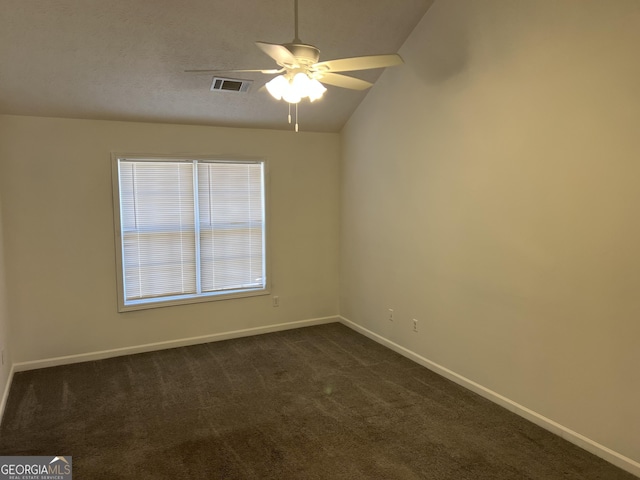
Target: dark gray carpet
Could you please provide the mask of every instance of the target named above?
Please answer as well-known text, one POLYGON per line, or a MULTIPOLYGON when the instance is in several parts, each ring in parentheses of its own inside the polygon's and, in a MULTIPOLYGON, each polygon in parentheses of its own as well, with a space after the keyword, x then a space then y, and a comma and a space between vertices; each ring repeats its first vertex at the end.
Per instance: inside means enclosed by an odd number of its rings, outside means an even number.
POLYGON ((583 479, 630 480, 636 478, 337 323, 259 336, 19 373, 15 375, 0 433, 1 455, 73 455, 74 480, 125 479, 473 479, 583 479))

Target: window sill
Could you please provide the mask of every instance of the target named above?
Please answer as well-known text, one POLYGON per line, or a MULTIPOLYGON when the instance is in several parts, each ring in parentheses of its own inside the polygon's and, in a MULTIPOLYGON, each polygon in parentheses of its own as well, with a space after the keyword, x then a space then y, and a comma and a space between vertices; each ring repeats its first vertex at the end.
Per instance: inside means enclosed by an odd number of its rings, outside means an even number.
POLYGON ((123 312, 158 308, 181 305, 218 301, 268 295, 270 294, 269 288, 260 288, 258 289, 253 289, 233 291, 228 291, 220 293, 180 295, 168 297, 157 298, 129 301, 125 303, 120 299, 118 311, 123 312))

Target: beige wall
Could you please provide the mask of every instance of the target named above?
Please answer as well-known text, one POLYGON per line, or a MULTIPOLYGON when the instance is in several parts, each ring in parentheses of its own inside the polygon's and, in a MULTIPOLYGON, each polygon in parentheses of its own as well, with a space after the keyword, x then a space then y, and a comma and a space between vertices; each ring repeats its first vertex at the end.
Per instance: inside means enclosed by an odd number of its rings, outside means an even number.
POLYGON ((0 118, 0 194, 2 199, 9 311, 13 329, 13 360, 20 362, 127 347, 337 315, 339 135, 188 126, 7 116, 0 118), (267 157, 270 168, 271 274, 273 295, 280 296, 280 307, 271 307, 271 299, 265 296, 123 313, 117 313, 115 259, 110 156, 111 152, 230 154, 267 157))
POLYGON ((344 317, 635 461, 640 461, 640 384, 638 380, 640 325, 640 88, 640 3, 636 0, 518 0, 438 0, 401 49, 406 65, 386 71, 343 130, 340 312, 344 317), (411 332, 411 318, 419 319, 419 333, 411 332), (387 321, 387 308, 395 308, 395 322, 387 321))

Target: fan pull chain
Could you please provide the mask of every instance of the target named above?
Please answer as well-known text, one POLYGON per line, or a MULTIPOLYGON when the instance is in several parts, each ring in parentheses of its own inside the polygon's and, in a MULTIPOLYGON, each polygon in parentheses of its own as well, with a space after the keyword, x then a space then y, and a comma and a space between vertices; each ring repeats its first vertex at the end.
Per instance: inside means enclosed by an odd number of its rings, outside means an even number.
MULTIPOLYGON (((298 117, 298 105, 296 102, 295 107, 295 113, 294 111, 295 117, 295 132, 299 132, 298 117)), ((288 123, 292 125, 291 103, 288 103, 288 111, 289 109, 288 116, 288 123)))

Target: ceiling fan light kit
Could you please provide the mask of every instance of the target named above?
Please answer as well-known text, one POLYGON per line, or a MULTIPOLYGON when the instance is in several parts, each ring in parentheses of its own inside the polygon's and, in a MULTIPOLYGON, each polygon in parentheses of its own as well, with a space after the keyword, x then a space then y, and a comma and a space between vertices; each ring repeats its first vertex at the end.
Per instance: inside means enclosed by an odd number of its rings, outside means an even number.
MULTIPOLYGON (((187 70, 186 72, 202 74, 210 74, 238 72, 258 72, 270 75, 278 75, 264 85, 274 99, 287 101, 291 112, 291 105, 295 105, 296 116, 295 131, 299 131, 297 119, 298 105, 305 97, 311 102, 321 98, 326 91, 325 84, 347 89, 364 90, 372 86, 372 83, 335 72, 341 72, 384 68, 404 63, 402 58, 396 54, 363 56, 319 62, 320 51, 317 47, 303 43, 298 37, 298 0, 294 0, 295 32, 295 38, 291 43, 281 44, 276 44, 264 42, 256 42, 257 46, 277 63, 279 69, 223 70, 187 70)), ((292 117, 289 113, 289 124, 292 117)))
POLYGON ((302 71, 298 71, 297 73, 289 72, 283 75, 279 75, 268 82, 265 85, 269 93, 277 100, 282 99, 291 104, 298 104, 303 98, 307 98, 312 102, 322 97, 326 89, 319 81, 314 78, 310 78, 308 74, 302 71))

